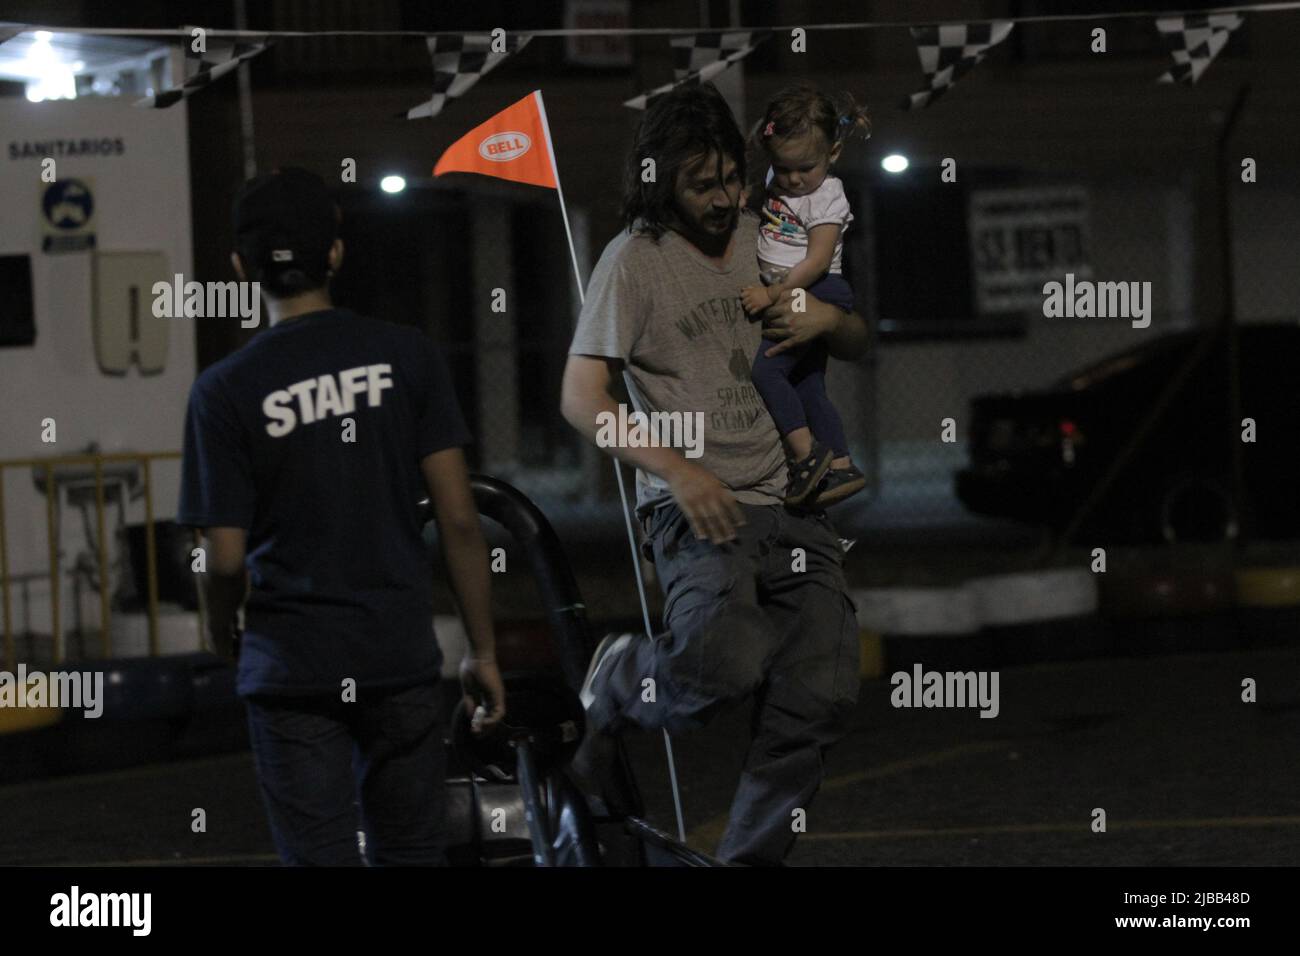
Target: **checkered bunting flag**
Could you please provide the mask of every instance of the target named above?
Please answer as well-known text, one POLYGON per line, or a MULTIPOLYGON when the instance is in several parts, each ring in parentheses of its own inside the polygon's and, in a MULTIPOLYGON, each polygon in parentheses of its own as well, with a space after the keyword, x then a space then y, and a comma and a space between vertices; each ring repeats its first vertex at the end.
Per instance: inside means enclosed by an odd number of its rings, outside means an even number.
POLYGON ((1182 16, 1158 18, 1156 22, 1157 28, 1171 48, 1174 66, 1159 77, 1157 82, 1194 84, 1226 44, 1231 34, 1243 21, 1243 17, 1236 14, 1190 14, 1182 16))
POLYGON ((747 32, 707 32, 678 37, 673 37, 670 41, 676 81, 681 81, 691 74, 699 73, 715 62, 726 59, 733 54, 739 53, 743 56, 751 45, 752 34, 747 32))
MULTIPOLYGON (((185 66, 187 78, 180 87, 164 90, 134 102, 137 107, 167 108, 188 97, 235 70, 240 64, 264 51, 272 43, 268 37, 262 37, 260 42, 245 40, 230 40, 208 37, 205 42, 206 50, 198 53, 193 50, 193 39, 185 40, 185 66)), ((193 28, 186 27, 186 31, 191 32, 193 28)))
POLYGON ((989 49, 1004 40, 1012 30, 1015 21, 998 21, 990 23, 956 24, 936 24, 910 28, 916 44, 923 71, 926 75, 928 88, 906 97, 901 104, 904 109, 925 108, 950 89, 958 79, 980 63, 989 49))
POLYGON ((652 102, 678 86, 696 84, 710 80, 749 54, 763 38, 750 32, 736 32, 730 33, 708 32, 673 38, 671 42, 675 77, 673 82, 656 88, 624 102, 624 106, 642 111, 652 102))
POLYGON ((518 52, 532 39, 531 35, 505 34, 505 52, 491 52, 492 37, 484 34, 457 36, 432 36, 427 38, 427 44, 432 57, 435 74, 434 93, 429 100, 411 109, 405 114, 408 119, 431 118, 438 115, 449 98, 457 98, 466 92, 484 75, 491 71, 507 57, 518 52))

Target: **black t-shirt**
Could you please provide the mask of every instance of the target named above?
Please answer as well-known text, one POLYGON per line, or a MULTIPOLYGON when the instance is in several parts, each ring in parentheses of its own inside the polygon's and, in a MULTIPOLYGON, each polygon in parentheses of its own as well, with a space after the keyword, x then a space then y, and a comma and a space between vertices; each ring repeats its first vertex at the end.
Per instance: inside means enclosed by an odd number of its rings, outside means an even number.
POLYGON ((178 523, 195 527, 247 528, 247 564, 251 578, 236 686, 239 695, 339 692, 346 677, 360 687, 402 686, 435 678, 442 660, 434 635, 431 566, 422 538, 418 501, 428 495, 419 462, 429 454, 471 441, 441 352, 419 331, 333 308, 277 324, 201 374, 192 388, 187 414, 178 523))

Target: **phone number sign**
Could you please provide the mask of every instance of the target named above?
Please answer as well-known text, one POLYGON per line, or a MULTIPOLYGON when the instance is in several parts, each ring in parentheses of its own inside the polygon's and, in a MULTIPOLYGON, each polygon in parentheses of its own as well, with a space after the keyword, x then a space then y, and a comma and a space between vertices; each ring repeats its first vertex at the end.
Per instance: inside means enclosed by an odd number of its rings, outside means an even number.
POLYGON ((1043 284, 1071 272, 1079 279, 1091 277, 1088 234, 1088 198, 1085 188, 1078 186, 972 190, 969 200, 969 214, 972 274, 977 310, 979 315, 1042 310, 1043 284))

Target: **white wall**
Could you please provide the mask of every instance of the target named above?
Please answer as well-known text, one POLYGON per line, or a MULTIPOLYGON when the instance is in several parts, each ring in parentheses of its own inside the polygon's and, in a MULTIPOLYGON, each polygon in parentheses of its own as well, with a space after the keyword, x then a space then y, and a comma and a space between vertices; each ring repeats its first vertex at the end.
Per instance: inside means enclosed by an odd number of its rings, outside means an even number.
MULTIPOLYGON (((189 275, 192 269, 190 196, 185 104, 165 110, 137 109, 127 100, 93 98, 35 104, 19 98, 0 100, 0 254, 29 254, 32 258, 37 337, 34 347, 0 348, 0 459, 75 454, 94 440, 104 452, 179 450, 187 395, 195 374, 194 320, 177 320, 172 324, 165 372, 143 377, 134 365, 124 376, 103 375, 96 364, 91 324, 92 262, 90 252, 47 254, 41 251, 40 159, 11 157, 9 144, 52 140, 123 139, 121 155, 56 157, 58 177, 86 177, 93 180, 97 245, 101 251, 163 251, 172 271, 189 275), (40 422, 49 416, 57 421, 57 444, 42 443, 40 422)), ((11 576, 48 569, 45 499, 35 491, 30 469, 5 469, 7 552, 11 576)), ((174 517, 179 474, 177 465, 164 462, 154 473, 155 518, 174 517)), ((43 581, 31 585, 30 621, 25 622, 15 587, 14 623, 48 633, 48 589, 43 581)), ((61 540, 65 565, 87 545, 77 512, 63 514, 61 540)), ((143 521, 143 502, 137 500, 128 516, 129 521, 143 521)), ((71 617, 64 584, 64 621, 71 617)), ((97 600, 86 605, 99 621, 97 600)))

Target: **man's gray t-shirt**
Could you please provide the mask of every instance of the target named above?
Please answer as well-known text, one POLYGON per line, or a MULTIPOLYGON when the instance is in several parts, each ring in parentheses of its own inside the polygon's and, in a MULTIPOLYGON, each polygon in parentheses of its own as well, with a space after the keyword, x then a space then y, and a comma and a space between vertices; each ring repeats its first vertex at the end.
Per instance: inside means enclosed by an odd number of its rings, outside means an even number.
MULTIPOLYGON (((607 245, 591 278, 569 353, 622 359, 632 383, 633 408, 648 414, 655 412, 703 413, 702 455, 691 460, 717 476, 742 503, 781 504, 785 489, 784 455, 776 427, 751 380, 751 366, 762 338, 762 322, 746 315, 739 299, 743 286, 760 284, 756 255, 758 220, 748 212, 741 214, 732 251, 725 267, 717 267, 683 237, 668 229, 657 241, 646 234, 623 232, 607 245)), ((643 517, 671 496, 666 481, 637 469, 637 514, 643 517)))

